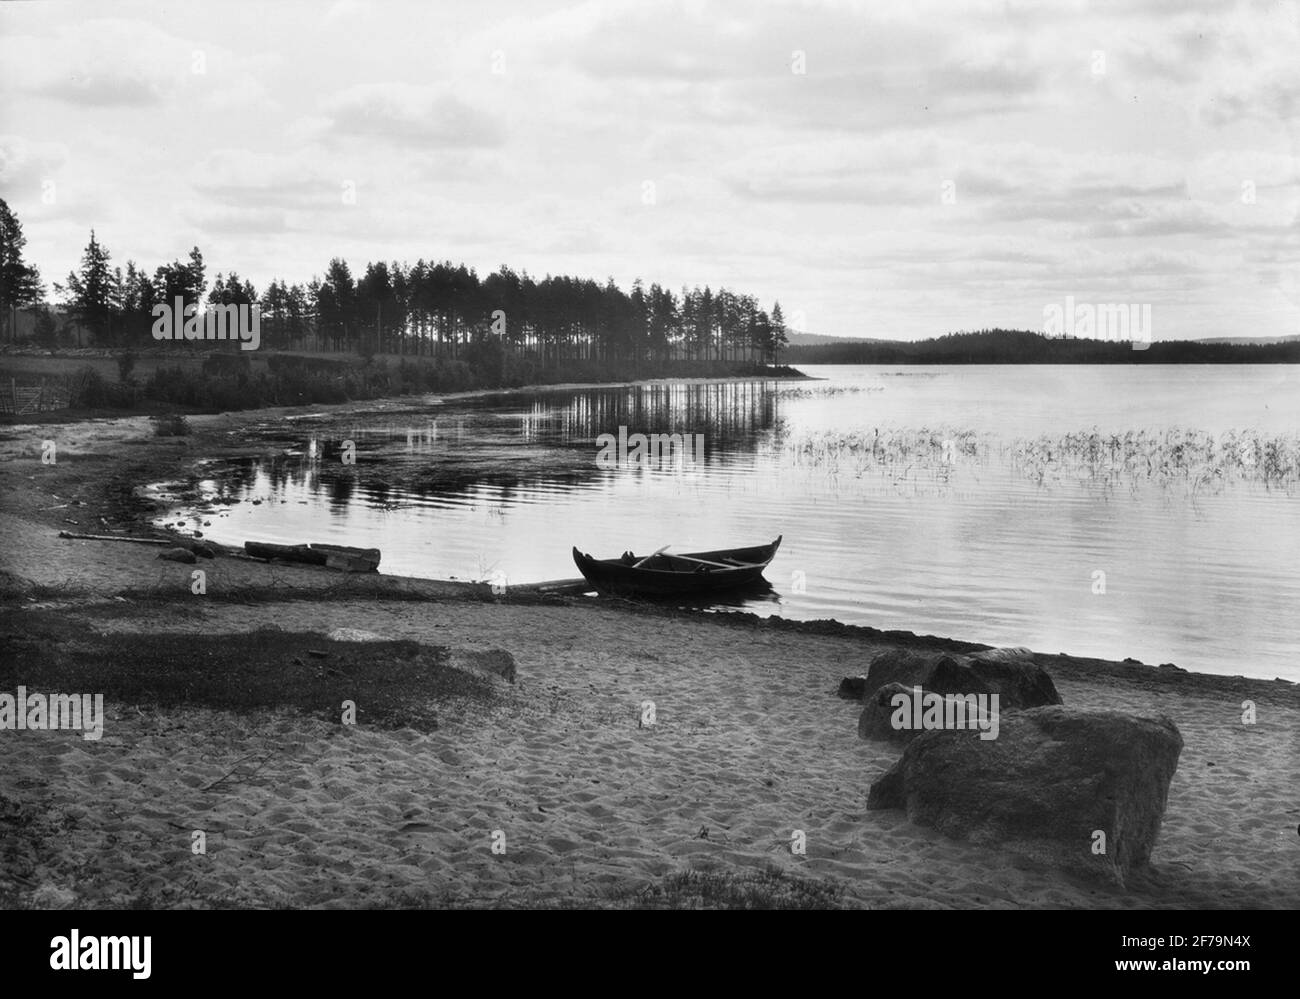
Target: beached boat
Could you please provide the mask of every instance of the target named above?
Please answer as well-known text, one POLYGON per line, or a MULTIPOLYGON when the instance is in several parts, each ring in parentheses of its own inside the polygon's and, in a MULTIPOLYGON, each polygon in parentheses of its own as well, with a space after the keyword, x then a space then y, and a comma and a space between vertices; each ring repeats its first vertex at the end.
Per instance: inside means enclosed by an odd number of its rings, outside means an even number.
POLYGON ((774 557, 781 541, 780 536, 769 545, 682 554, 667 554, 664 549, 647 556, 639 557, 627 552, 621 558, 597 559, 574 548, 573 558, 580 572, 600 592, 659 596, 692 595, 740 588, 760 583, 764 570, 774 557))

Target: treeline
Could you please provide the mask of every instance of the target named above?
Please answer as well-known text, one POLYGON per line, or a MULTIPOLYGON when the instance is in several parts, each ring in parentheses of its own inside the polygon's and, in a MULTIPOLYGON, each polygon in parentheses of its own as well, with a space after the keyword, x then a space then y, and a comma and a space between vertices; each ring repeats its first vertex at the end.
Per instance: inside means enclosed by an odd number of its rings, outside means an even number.
MULTIPOLYGON (((526 359, 510 358, 499 373, 479 359, 381 358, 359 365, 351 358, 274 353, 258 356, 240 350, 206 353, 200 364, 158 366, 144 379, 134 376, 135 356, 129 348, 118 355, 119 378, 111 381, 89 365, 64 378, 72 408, 98 410, 217 412, 275 406, 328 404, 412 394, 515 387, 573 381, 590 382, 632 381, 640 374, 629 364, 576 361, 560 369, 540 369, 526 359)), ((712 375, 751 375, 758 372, 753 362, 717 362, 709 365, 712 375)), ((657 371, 664 377, 698 374, 698 362, 668 361, 657 371)), ((795 374, 787 368, 763 368, 765 374, 795 374)))
POLYGON ((789 347, 784 356, 788 363, 819 364, 1060 364, 1207 363, 1300 363, 1300 341, 1259 345, 1221 344, 1192 341, 1155 341, 1138 350, 1128 341, 1049 337, 1037 332, 996 329, 955 333, 921 341, 881 341, 789 347))
MULTIPOLYGON (((788 340, 779 302, 767 312, 753 296, 707 287, 672 291, 655 283, 646 288, 639 278, 627 292, 614 283, 567 276, 536 278, 503 265, 484 277, 461 262, 418 260, 414 263, 368 262, 358 278, 345 260, 333 258, 323 274, 303 284, 277 279, 261 290, 234 271, 216 274, 209 288, 206 262, 197 246, 187 257, 149 270, 128 259, 123 270, 92 231, 78 270, 54 287, 68 318, 91 335, 96 345, 140 348, 153 344, 154 306, 172 306, 177 299, 200 310, 211 305, 259 305, 262 348, 422 356, 455 359, 486 351, 524 358, 545 369, 581 361, 608 363, 690 361, 775 363, 788 340)), ((37 337, 58 339, 59 331, 52 313, 42 318, 37 337)), ((7 226, 18 235, 8 241, 21 251, 21 227, 14 218, 7 226)), ((31 304, 31 288, 16 305, 31 304)))

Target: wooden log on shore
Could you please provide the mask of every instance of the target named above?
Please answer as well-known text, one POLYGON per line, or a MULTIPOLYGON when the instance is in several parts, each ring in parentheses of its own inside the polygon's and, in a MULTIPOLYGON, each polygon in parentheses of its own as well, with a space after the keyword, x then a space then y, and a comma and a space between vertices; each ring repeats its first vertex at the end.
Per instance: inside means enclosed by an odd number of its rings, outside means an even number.
POLYGON ((170 547, 180 547, 207 558, 213 558, 225 553, 222 546, 199 539, 178 536, 170 538, 145 538, 120 535, 101 535, 60 531, 58 537, 63 539, 123 542, 170 547))
POLYGON ((325 565, 326 559, 325 553, 313 552, 309 545, 284 545, 246 541, 244 545, 245 551, 251 556, 269 561, 276 559, 304 564, 325 565))
POLYGON ((139 538, 138 537, 101 535, 60 531, 58 537, 62 539, 91 540, 101 541, 124 542, 162 546, 174 546, 178 543, 173 539, 139 538))
POLYGON ((584 577, 546 581, 534 584, 526 584, 516 588, 523 590, 535 590, 536 592, 555 595, 578 595, 588 592, 594 592, 595 588, 584 577))
POLYGON ((358 572, 376 572, 381 558, 381 552, 376 549, 364 549, 330 545, 284 545, 246 541, 244 547, 249 556, 266 560, 280 560, 302 564, 307 564, 358 572))
POLYGON ((379 549, 364 549, 352 547, 320 544, 311 544, 310 548, 315 552, 324 552, 326 556, 326 565, 356 571, 377 571, 382 555, 379 549))
POLYGON ((367 557, 357 557, 344 554, 327 553, 325 563, 326 567, 351 572, 377 572, 377 560, 373 560, 367 557))

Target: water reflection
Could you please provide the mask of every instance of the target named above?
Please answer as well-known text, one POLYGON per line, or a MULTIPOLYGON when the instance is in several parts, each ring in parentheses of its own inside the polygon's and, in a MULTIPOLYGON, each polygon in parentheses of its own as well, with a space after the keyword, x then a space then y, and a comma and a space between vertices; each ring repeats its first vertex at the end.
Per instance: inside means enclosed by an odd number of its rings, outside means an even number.
POLYGON ((290 485, 328 494, 332 510, 341 511, 356 499, 387 510, 404 500, 454 492, 484 482, 498 487, 507 506, 518 487, 543 479, 576 484, 598 480, 610 471, 597 466, 597 438, 604 434, 677 434, 703 438, 701 449, 665 449, 649 467, 649 471, 677 471, 701 458, 706 465, 754 453, 776 421, 777 399, 771 382, 739 382, 716 384, 661 384, 546 393, 507 402, 493 396, 467 401, 456 413, 394 422, 316 422, 301 428, 263 427, 260 440, 282 444, 282 453, 270 459, 235 460, 217 470, 217 499, 241 498, 256 485, 277 494, 290 485))

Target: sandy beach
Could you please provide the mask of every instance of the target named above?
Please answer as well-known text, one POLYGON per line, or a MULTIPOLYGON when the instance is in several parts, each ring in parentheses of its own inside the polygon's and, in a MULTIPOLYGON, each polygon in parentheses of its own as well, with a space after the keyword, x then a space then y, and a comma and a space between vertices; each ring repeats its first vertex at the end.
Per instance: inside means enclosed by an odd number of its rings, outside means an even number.
MULTIPOLYGON (((1123 889, 1081 880, 912 825, 900 811, 866 811, 867 790, 899 757, 898 747, 857 739, 858 704, 835 696, 841 677, 863 673, 872 656, 895 646, 947 648, 945 640, 834 626, 638 609, 590 598, 492 599, 473 586, 344 574, 223 558, 204 563, 208 595, 189 595, 192 566, 159 561, 151 546, 58 539, 58 530, 138 529, 142 515, 125 484, 182 475, 193 456, 235 447, 240 422, 275 418, 263 413, 198 418, 191 439, 155 441, 144 418, 5 429, 1 443, 5 647, 38 641, 76 643, 76 628, 94 635, 182 635, 198 639, 269 629, 322 634, 348 627, 455 653, 504 649, 517 665, 516 681, 493 680, 492 697, 439 704, 437 728, 346 725, 288 707, 240 711, 107 700, 103 739, 88 742, 77 732, 0 731, 0 902, 9 907, 465 907, 794 905, 853 908, 1294 908, 1300 905, 1300 688, 1288 682, 1212 676, 1037 652, 1068 706, 1169 716, 1185 739, 1151 866, 1123 889), (59 440, 59 464, 41 465, 40 440, 59 440), (1241 722, 1246 700, 1256 704, 1255 724, 1241 722), (206 853, 193 852, 194 831, 205 833, 206 853), (806 855, 790 849, 798 832, 806 836, 806 855)), ((16 681, 43 688, 39 670, 16 681)))

